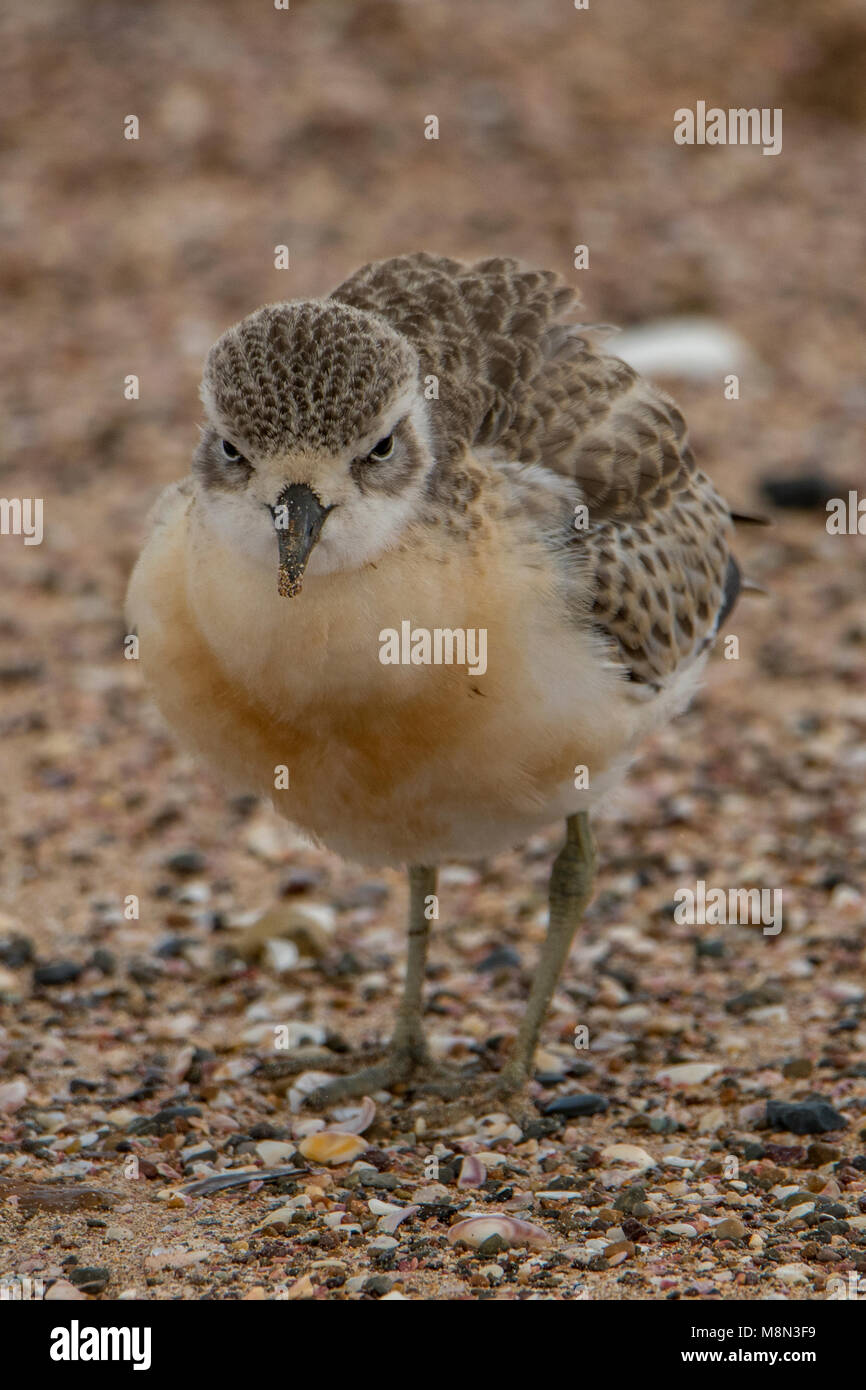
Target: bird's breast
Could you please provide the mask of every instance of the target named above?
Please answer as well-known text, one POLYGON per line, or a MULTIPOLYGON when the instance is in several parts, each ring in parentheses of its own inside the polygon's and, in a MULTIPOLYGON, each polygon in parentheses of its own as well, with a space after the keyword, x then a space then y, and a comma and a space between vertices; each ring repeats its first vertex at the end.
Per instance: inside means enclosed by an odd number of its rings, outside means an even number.
POLYGON ((421 536, 354 573, 309 577, 297 597, 281 597, 261 569, 192 534, 162 539, 159 563, 142 558, 137 589, 149 591, 139 622, 146 673, 165 715, 234 783, 270 797, 287 818, 347 857, 376 862, 418 862, 496 852, 587 800, 575 790, 578 766, 602 781, 629 739, 629 712, 592 642, 556 598, 555 575, 502 545, 464 550, 421 536))

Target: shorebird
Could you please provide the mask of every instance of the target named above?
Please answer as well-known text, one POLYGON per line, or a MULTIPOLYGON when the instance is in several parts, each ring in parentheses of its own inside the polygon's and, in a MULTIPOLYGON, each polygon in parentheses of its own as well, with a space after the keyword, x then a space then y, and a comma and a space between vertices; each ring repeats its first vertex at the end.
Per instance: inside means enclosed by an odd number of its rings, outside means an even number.
POLYGON ((381 1063, 331 1081, 313 1098, 326 1103, 407 1082, 430 1062, 422 1025, 425 963, 440 861, 494 855, 562 817, 567 835, 551 872, 549 928, 512 1052, 495 1084, 513 1093, 528 1081, 543 1020, 592 888, 595 856, 589 813, 625 771, 640 739, 687 704, 740 582, 730 550, 733 514, 694 461, 677 405, 604 347, 604 334, 578 323, 576 295, 554 274, 501 258, 466 264, 420 252, 364 266, 325 298, 265 305, 224 333, 208 354, 201 386, 206 419, 190 477, 164 492, 130 585, 128 612, 138 631, 144 675, 167 721, 239 788, 271 798, 279 811, 316 840, 357 862, 408 866, 410 888, 407 977, 395 1029, 381 1063))

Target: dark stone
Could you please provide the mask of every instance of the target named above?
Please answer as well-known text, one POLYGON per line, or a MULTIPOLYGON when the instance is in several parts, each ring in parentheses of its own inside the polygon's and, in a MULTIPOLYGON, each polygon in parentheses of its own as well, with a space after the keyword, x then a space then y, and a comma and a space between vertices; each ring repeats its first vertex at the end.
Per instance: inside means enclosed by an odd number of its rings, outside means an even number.
POLYGON ((763 497, 773 505, 781 509, 825 511, 828 500, 845 495, 846 489, 832 482, 818 471, 789 475, 766 475, 761 478, 759 486, 763 497))
POLYGON ((614 1210, 624 1212, 628 1214, 633 1214, 635 1208, 645 1203, 646 1199, 646 1191, 643 1185, 633 1184, 622 1191, 613 1203, 614 1210))
POLYGON ((820 1098, 797 1103, 771 1100, 767 1102, 765 1123, 768 1128, 776 1130, 785 1130, 800 1135, 827 1132, 847 1128, 848 1121, 828 1102, 820 1098))
POLYGON ((84 967, 76 962, 61 960, 36 966, 33 973, 34 984, 44 986, 58 986, 74 982, 81 976, 84 967))
POLYGON ((651 1132, 662 1134, 672 1133, 678 1131, 682 1126, 672 1116, 665 1114, 652 1116, 649 1120, 649 1128, 651 1132))
POLYGON ((112 952, 103 947, 98 947, 93 953, 86 967, 98 970, 103 976, 110 976, 115 973, 117 966, 116 958, 112 952))
POLYGON ((279 896, 284 897, 298 896, 317 888, 322 882, 325 876, 323 870, 301 869, 293 869, 281 883, 279 887, 279 896))
POLYGON ((164 860, 164 866, 178 875, 193 875, 203 873, 207 866, 207 860, 201 852, 195 849, 176 852, 164 860))
POLYGON ((725 1004, 726 1011, 736 1015, 745 1013, 753 1009, 784 1002, 784 991, 781 985, 777 983, 769 982, 752 990, 746 991, 729 999, 725 1004))
POLYGON ((724 941, 720 939, 707 939, 697 938, 695 942, 695 952, 697 957, 721 958, 725 957, 726 949, 724 941))
POLYGON ((485 1257, 489 1258, 497 1255, 508 1248, 508 1244, 499 1233, 493 1233, 482 1242, 477 1248, 477 1253, 479 1257, 485 1257))
POLYGON ((848 1212, 845 1206, 840 1203, 828 1198, 823 1198, 819 1196, 815 1200, 816 1210, 836 1219, 844 1219, 848 1216, 848 1212))
POLYGON ((607 1111, 609 1103, 605 1098, 593 1093, 580 1093, 572 1095, 560 1096, 546 1105, 543 1111, 543 1115, 561 1115, 569 1118, 590 1116, 607 1111))
POLYGON ((0 963, 12 969, 18 968, 31 963, 34 958, 34 949, 32 941, 28 938, 19 934, 14 934, 0 941, 0 963))
POLYGON ((477 973, 492 973, 502 969, 517 968, 521 967, 521 958, 513 948, 506 946, 496 948, 473 967, 477 973))
POLYGON ((802 1146, 784 1146, 768 1142, 764 1147, 764 1157, 784 1168, 785 1167, 805 1162, 805 1153, 802 1146))
POLYGON ((391 1190, 398 1188, 402 1185, 402 1180, 397 1174, 389 1173, 373 1173, 361 1172, 359 1176, 359 1184, 364 1187, 391 1190))
POLYGON ((546 1190, 553 1191, 574 1191, 576 1177, 568 1175, 558 1175, 545 1184, 546 1190))
POLYGON ((521 1124, 522 1132, 525 1140, 546 1138, 557 1131, 557 1120, 540 1118, 521 1124))
POLYGON ((642 1243, 648 1240, 649 1236, 649 1231, 642 1223, 633 1216, 629 1216, 622 1221, 621 1225, 623 1233, 627 1240, 634 1243, 642 1243))
POLYGON ((68 1275, 69 1281, 83 1292, 93 1295, 102 1292, 110 1281, 111 1273, 108 1268, 100 1267, 77 1267, 69 1270, 68 1275))
POLYGON ((0 684, 7 685, 15 685, 41 680, 43 669, 41 663, 23 662, 5 664, 0 669, 0 684))
POLYGON ((380 1297, 388 1293, 393 1286, 394 1281, 385 1275, 374 1275, 367 1279, 363 1287, 363 1292, 380 1297))
POLYGON ((791 1079, 803 1079, 811 1075, 813 1069, 812 1062, 807 1058, 793 1058, 786 1061, 782 1069, 785 1077, 791 1079))
POLYGON ((806 1154, 806 1160, 811 1166, 820 1167, 840 1159, 842 1150, 834 1146, 820 1142, 816 1142, 809 1145, 806 1154))
POLYGON ((154 953, 158 958, 177 958, 182 956, 185 949, 196 944, 195 938, 187 937, 167 937, 156 946, 154 953))
POLYGON ((278 1128, 267 1122, 262 1121, 255 1124, 249 1128, 248 1137, 256 1141, 271 1140, 283 1141, 289 1138, 289 1132, 284 1128, 278 1128))

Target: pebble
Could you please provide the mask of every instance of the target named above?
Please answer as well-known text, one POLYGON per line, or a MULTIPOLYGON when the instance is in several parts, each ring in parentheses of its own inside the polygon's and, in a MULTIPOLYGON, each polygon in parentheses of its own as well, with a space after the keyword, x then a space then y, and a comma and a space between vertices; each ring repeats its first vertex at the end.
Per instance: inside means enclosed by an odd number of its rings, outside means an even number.
POLYGON ((69 1281, 86 1294, 93 1295, 102 1292, 109 1283, 111 1276, 110 1269, 103 1267, 74 1267, 69 1273, 69 1281))
POLYGON ((838 1147, 818 1141, 808 1145, 806 1153, 806 1162, 813 1167, 821 1167, 830 1163, 837 1162, 841 1157, 841 1151, 838 1147))
POLYGON ((603 1097, 593 1093, 579 1093, 571 1095, 561 1096, 546 1105, 543 1111, 544 1115, 559 1114, 569 1117, 589 1116, 606 1112, 610 1103, 603 1097))
POLYGON ((363 1292, 381 1297, 388 1294, 392 1289, 395 1281, 384 1275, 372 1275, 366 1278, 362 1286, 363 1292))
POLYGON ((163 861, 164 867, 179 875, 194 875, 203 873, 207 866, 206 857, 199 851, 194 849, 175 852, 163 861))
POLYGON ((827 1100, 816 1099, 797 1103, 791 1102, 770 1100, 766 1102, 766 1124, 770 1129, 783 1130, 800 1135, 825 1132, 847 1128, 848 1122, 827 1100))
POLYGON ((75 982, 81 975, 84 967, 80 964, 65 959, 35 966, 33 973, 34 984, 38 986, 58 986, 75 982))
POLYGON ((603 1258, 608 1267, 614 1267, 634 1255, 636 1247, 632 1241, 621 1239, 605 1247, 602 1253, 603 1258))
POLYGON ((730 1217, 722 1220, 712 1228, 711 1235, 714 1240, 728 1239, 733 1240, 742 1240, 747 1234, 747 1228, 738 1218, 730 1217))
POLYGON ((368 1243, 368 1250, 390 1251, 398 1247, 399 1242, 393 1237, 386 1235, 380 1235, 368 1243))

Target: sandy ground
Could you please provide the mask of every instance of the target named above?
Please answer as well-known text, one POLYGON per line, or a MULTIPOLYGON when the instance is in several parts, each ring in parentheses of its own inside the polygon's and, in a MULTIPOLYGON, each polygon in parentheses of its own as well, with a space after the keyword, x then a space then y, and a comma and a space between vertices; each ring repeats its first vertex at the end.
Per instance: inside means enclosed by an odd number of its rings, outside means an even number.
MULTIPOLYGON (((866 725, 865 540, 826 532, 824 505, 775 512, 761 492, 762 478, 824 474, 832 496, 863 485, 865 261, 857 195, 866 158, 865 23, 859 5, 627 3, 580 12, 551 3, 302 3, 287 14, 233 0, 204 4, 19 3, 2 20, 4 333, 0 351, 4 496, 45 499, 44 543, 0 536, 0 1280, 41 1279, 50 1297, 235 1298, 822 1298, 866 1263, 866 1029, 863 982, 866 725), (261 302, 323 291, 363 261, 419 246, 465 257, 509 253, 557 269, 583 290, 589 320, 627 324, 697 312, 736 332, 752 353, 733 402, 719 380, 667 382, 686 411, 699 461, 738 507, 773 513, 774 527, 741 532, 739 558, 770 595, 743 601, 728 625, 739 657, 716 656, 694 709, 651 742, 599 822, 599 889, 553 1004, 531 1098, 515 1117, 473 1103, 444 1119, 422 1095, 382 1095, 345 1164, 324 1165, 296 1087, 308 1070, 334 1070, 386 1037, 403 973, 405 890, 399 874, 367 875, 302 842, 261 805, 227 798, 162 727, 122 649, 124 586, 158 488, 186 471, 194 442, 201 357, 217 333, 261 302), (672 111, 699 101, 784 109, 784 151, 675 146, 672 111), (676 923, 674 893, 697 883, 781 891, 784 929, 676 923), (480 1249, 456 1241, 453 1224, 478 1211, 501 1217, 480 1249), (243 927, 268 911, 278 943, 242 955, 243 927), (212 1194, 184 1191, 192 1181, 253 1168, 252 1181, 212 1194), (580 1095, 591 1114, 542 1113, 555 1098, 580 1095), (126 115, 139 115, 140 140, 122 139, 126 115), (573 246, 586 243, 590 268, 572 269, 573 246), (275 245, 290 247, 290 269, 273 269, 275 245), (440 140, 424 141, 427 115, 439 115, 440 140), (123 399, 128 374, 140 378, 140 400, 123 399)), ((546 871, 560 831, 484 865, 446 866, 428 986, 428 1023, 439 1056, 485 1072, 499 1065, 521 1014, 545 920, 546 871)))

